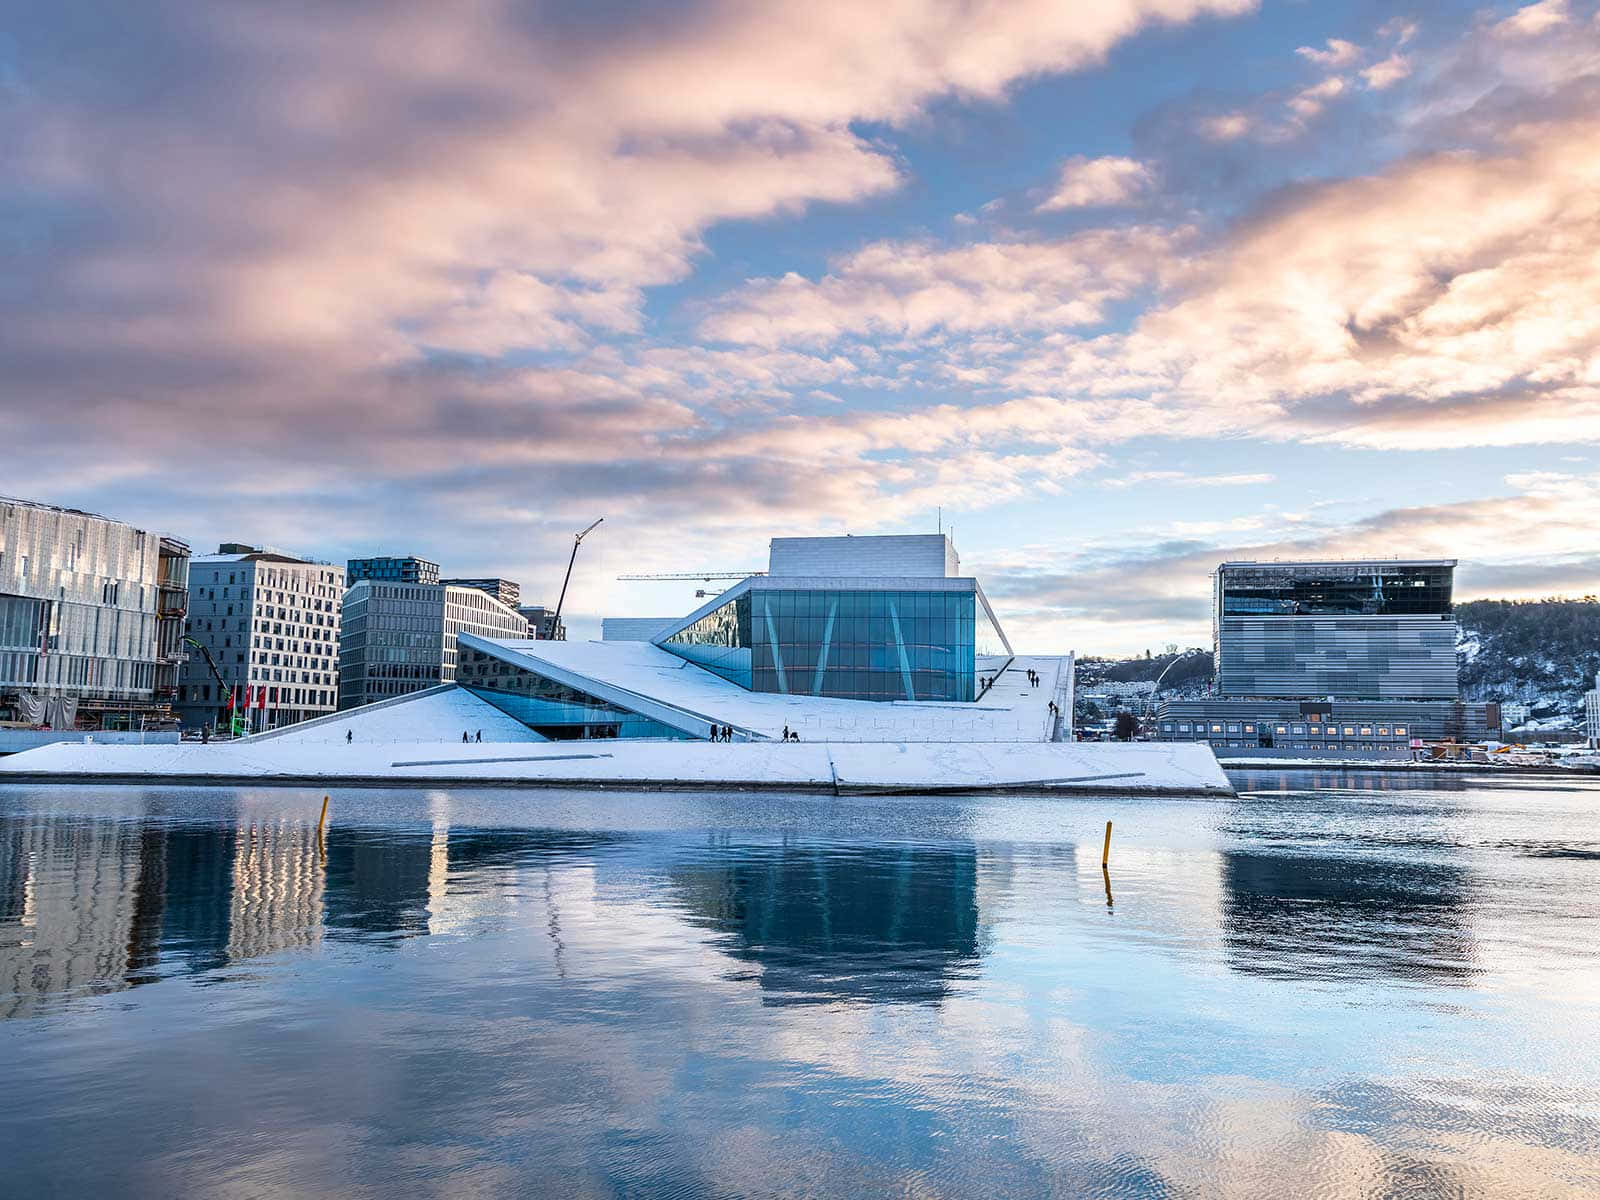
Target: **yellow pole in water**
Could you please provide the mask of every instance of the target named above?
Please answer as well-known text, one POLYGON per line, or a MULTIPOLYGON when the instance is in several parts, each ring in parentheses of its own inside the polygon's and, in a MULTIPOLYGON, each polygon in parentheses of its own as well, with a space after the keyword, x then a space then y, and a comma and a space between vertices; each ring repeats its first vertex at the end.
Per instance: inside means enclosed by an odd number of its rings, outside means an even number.
POLYGON ((325 795, 317 828, 319 839, 321 838, 325 824, 330 797, 325 795))
POLYGON ((1102 857, 1102 868, 1108 867, 1110 845, 1112 830, 1112 822, 1108 820, 1106 824, 1104 843, 1102 857))

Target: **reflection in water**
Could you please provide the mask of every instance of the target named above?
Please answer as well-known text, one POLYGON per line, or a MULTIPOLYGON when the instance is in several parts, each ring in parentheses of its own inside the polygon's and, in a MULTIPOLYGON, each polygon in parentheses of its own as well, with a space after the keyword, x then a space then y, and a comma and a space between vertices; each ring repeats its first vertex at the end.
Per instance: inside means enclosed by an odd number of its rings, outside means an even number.
POLYGON ((1464 986, 1474 973, 1474 940, 1468 923, 1472 884, 1465 868, 1421 860, 1386 862, 1344 857, 1233 851, 1223 854, 1224 940, 1229 965, 1239 971, 1273 976, 1351 980, 1367 977, 1464 986))
POLYGON ((855 802, 731 797, 364 792, 349 794, 319 850, 313 803, 273 793, 0 790, 0 1016, 5 1193, 23 1195, 879 1195, 1265 1196, 1366 1196, 1600 1194, 1600 967, 1593 862, 1527 851, 1600 845, 1600 788, 1577 796, 1458 788, 1283 793, 1231 802, 921 798, 855 802), (1104 818, 1128 838, 1110 873, 1076 851, 1097 851, 1104 818), (506 827, 530 811, 557 829, 506 827), (29 808, 69 804, 90 815, 42 815, 29 808))
POLYGON ((760 967, 756 977, 771 1003, 805 1003, 837 1000, 928 1001, 944 998, 954 977, 970 974, 978 959, 977 853, 972 845, 877 848, 783 845, 719 849, 707 857, 670 869, 671 886, 695 922, 728 936, 724 948, 737 959, 760 967))

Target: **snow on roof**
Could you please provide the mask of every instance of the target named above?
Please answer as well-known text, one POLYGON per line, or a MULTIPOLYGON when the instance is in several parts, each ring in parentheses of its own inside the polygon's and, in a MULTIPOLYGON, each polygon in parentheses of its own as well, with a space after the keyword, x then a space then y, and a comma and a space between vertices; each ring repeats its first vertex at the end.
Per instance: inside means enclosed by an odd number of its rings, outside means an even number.
MULTIPOLYGON (((727 724, 756 736, 779 737, 785 725, 806 740, 857 742, 914 741, 1048 741, 1056 725, 1047 705, 1053 698, 1068 712, 1072 656, 1018 658, 980 702, 878 702, 749 691, 645 641, 549 641, 486 639, 463 633, 458 642, 569 683, 700 736, 707 724, 727 724), (1030 666, 1043 677, 1040 688, 1029 687, 1024 674, 1030 666)), ((998 670, 1006 659, 979 657, 979 675, 998 670)))

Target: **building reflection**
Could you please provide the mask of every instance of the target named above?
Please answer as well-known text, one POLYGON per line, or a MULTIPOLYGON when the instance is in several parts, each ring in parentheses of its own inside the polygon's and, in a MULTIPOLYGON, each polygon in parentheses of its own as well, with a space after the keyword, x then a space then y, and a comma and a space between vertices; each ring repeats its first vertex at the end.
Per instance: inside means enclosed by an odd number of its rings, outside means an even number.
POLYGON ((1390 861, 1319 855, 1230 852, 1223 855, 1223 929, 1226 960, 1234 970, 1267 976, 1351 981, 1374 980, 1465 986, 1475 972, 1476 944, 1469 925, 1473 886, 1468 870, 1452 864, 1422 861, 1390 861))
POLYGON ((692 922, 723 936, 722 950, 749 967, 769 1004, 795 1004, 846 1001, 928 1002, 944 998, 957 978, 974 970, 979 961, 978 859, 974 846, 904 846, 864 848, 806 845, 725 848, 670 869, 671 888, 692 922))

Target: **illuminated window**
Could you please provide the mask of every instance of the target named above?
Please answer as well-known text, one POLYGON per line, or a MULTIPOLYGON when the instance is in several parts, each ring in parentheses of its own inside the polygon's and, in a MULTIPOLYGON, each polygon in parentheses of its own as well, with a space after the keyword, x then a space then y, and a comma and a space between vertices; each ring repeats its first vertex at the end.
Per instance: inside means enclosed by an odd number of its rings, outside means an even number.
POLYGON ((1406 727, 1396 726, 1394 731, 1396 736, 1403 737, 1407 735, 1407 731, 1406 727))

